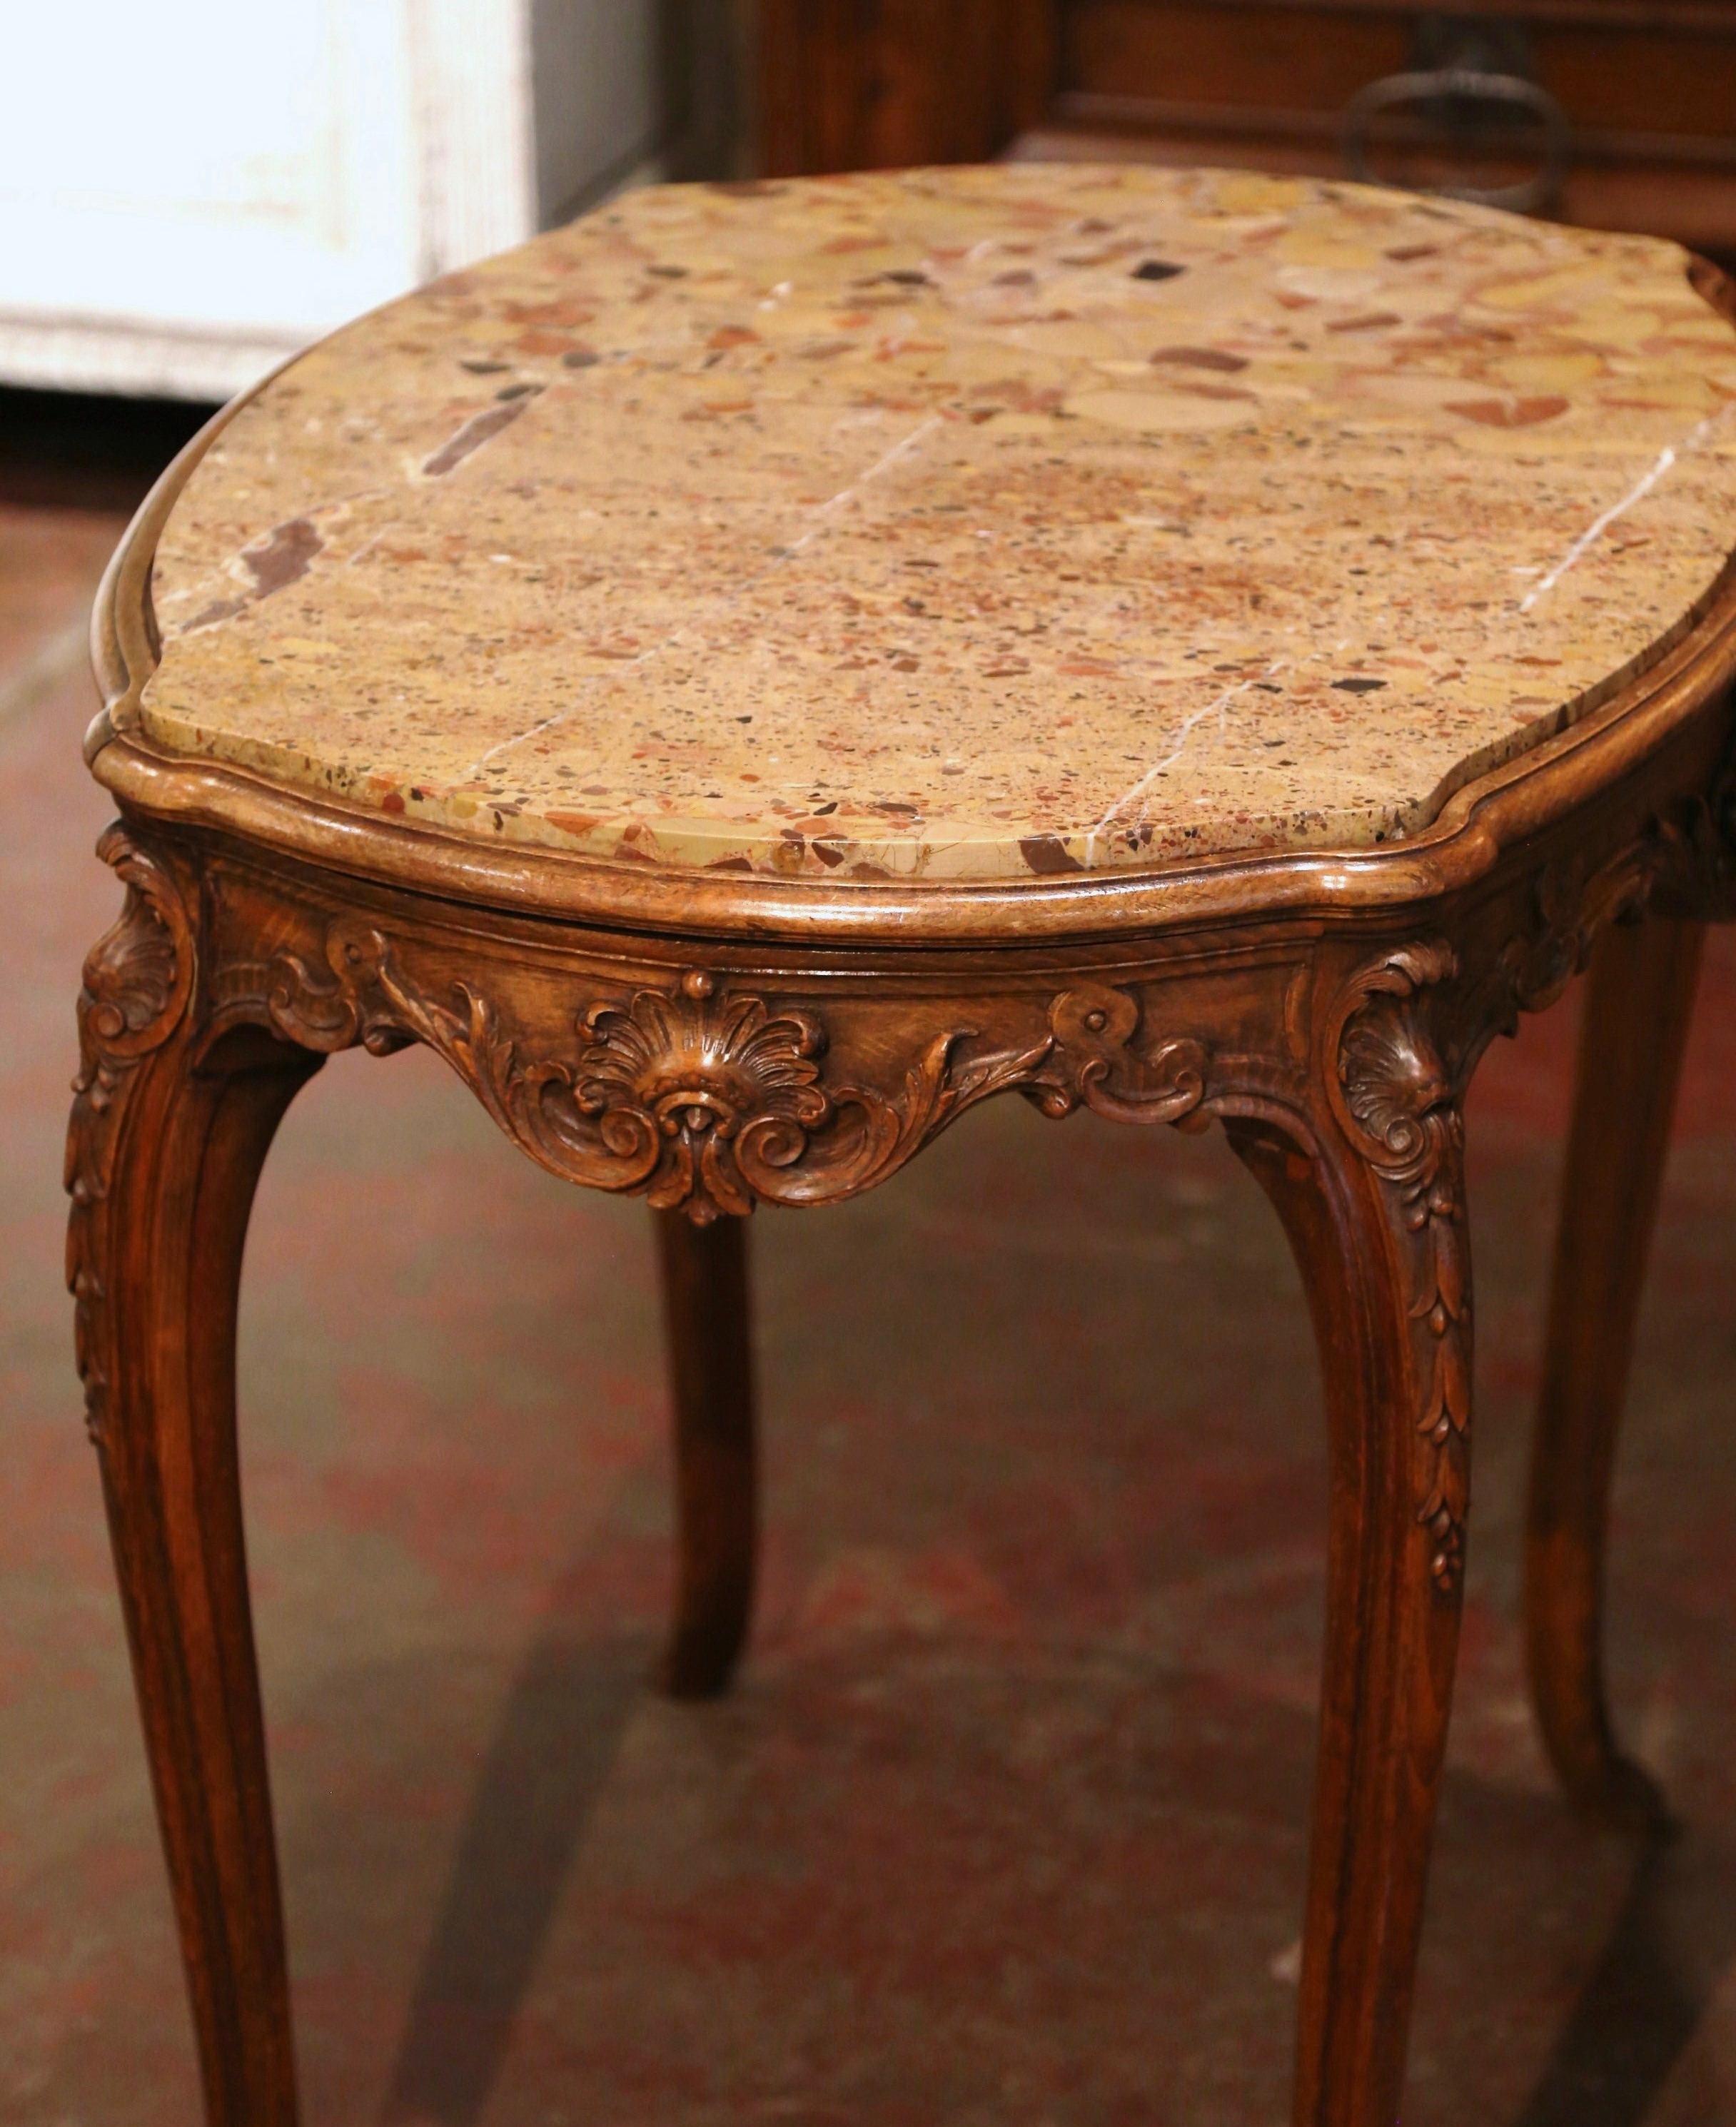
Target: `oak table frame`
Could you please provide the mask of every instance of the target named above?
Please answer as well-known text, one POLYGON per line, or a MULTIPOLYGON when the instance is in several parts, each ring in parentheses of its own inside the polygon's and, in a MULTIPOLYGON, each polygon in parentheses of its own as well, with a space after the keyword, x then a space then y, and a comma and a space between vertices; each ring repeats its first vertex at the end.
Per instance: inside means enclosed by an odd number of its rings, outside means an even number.
MULTIPOLYGON (((1602 1664, 1605 1560, 1615 1450, 1705 935, 1705 902, 1690 898, 1686 912, 1607 931, 1592 945, 1553 1266, 1526 1526, 1525 1607, 1531 1689, 1547 1753, 1568 1793, 1589 1814, 1640 1835, 1667 1836, 1675 1827, 1667 1803, 1650 1776, 1618 1748, 1602 1664)), ((1729 914, 1726 897, 1714 896, 1714 913, 1729 914)))
MULTIPOLYGON (((97 606, 95 655, 107 700, 88 752, 122 814, 101 846, 126 889, 123 912, 86 961, 68 1172, 78 1357, 106 1496, 192 1996, 211 2127, 291 2127, 296 2114, 283 1930, 244 1561, 235 1420, 235 1312, 249 1205, 274 1130, 297 1089, 334 1050, 432 1047, 533 1159, 576 1182, 646 1194, 660 1222, 677 1418, 681 1589, 666 1679, 679 1694, 720 1689, 746 1632, 754 1556, 753 1440, 742 1217, 759 1203, 819 1206, 880 1183, 978 1101, 1014 1090, 1045 1113, 1224 1131, 1271 1196, 1302 1267, 1324 1367, 1331 1470, 1326 1640, 1293 2116, 1299 2127, 1385 2127, 1396 2115, 1459 1632, 1470 1476, 1472 1303, 1463 1176, 1463 1097, 1479 1056, 1600 951, 1605 992, 1636 993, 1624 922, 1704 916, 1724 898, 1736 583, 1728 573, 1695 626, 1643 675, 1579 722, 1455 793, 1426 831, 1383 849, 1232 859, 1165 870, 910 888, 702 875, 472 841, 296 797, 239 772, 154 752, 115 727, 159 655, 149 583, 156 534, 221 418, 166 473, 116 555, 97 606)), ((1531 1637, 1547 1736, 1574 1793, 1620 1815, 1648 1812, 1649 1790, 1614 1752, 1596 1670, 1596 1589, 1614 1398, 1587 1391, 1625 1336, 1619 1308, 1587 1338, 1585 1294, 1610 1268, 1620 1220, 1605 1206, 1564 1255, 1534 1517, 1531 1637)), ((1670 1077, 1691 971, 1691 945, 1636 955, 1666 1028, 1653 1049, 1632 1032, 1612 1089, 1590 1079, 1577 1146, 1615 1124, 1636 1081, 1670 1077)), ((1568 1183, 1576 1202, 1613 1186, 1581 1156, 1568 1183)), ((1642 1177, 1662 1154, 1661 1116, 1628 1155, 1642 1177)), ((1593 1049, 1615 1038, 1610 1011, 1593 1010, 1593 1049)))

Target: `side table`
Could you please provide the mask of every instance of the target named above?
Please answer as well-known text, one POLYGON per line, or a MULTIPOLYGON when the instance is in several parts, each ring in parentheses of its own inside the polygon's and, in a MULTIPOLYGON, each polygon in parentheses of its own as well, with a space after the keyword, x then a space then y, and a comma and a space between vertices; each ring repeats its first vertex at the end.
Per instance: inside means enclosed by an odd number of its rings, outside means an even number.
MULTIPOLYGON (((1575 233, 1429 199, 1229 173, 1027 167, 647 192, 371 316, 302 357, 212 425, 164 478, 115 558, 96 622, 105 707, 88 751, 121 812, 102 846, 126 899, 86 964, 69 1171, 79 1361, 102 1469, 214 2127, 289 2127, 296 2115, 286 1960, 242 1540, 234 1405, 235 1302, 251 1193, 279 1117, 326 1054, 429 1045, 531 1158, 583 1185, 643 1193, 658 1214, 676 1395, 681 1571, 668 1679, 684 1693, 719 1688, 742 1641, 752 1574, 753 1447, 742 1218, 758 1205, 820 1206, 881 1183, 977 1101, 1017 1091, 1046 1115, 1223 1130, 1270 1195, 1302 1268, 1325 1371, 1331 1492, 1325 1670, 1294 2101, 1297 2127, 1387 2127, 1399 2111, 1410 2001, 1458 1640, 1469 1496, 1472 1299, 1463 1173, 1463 1092, 1487 1043, 1556 995, 1613 923, 1710 908, 1728 868, 1722 817, 1736 632, 1736 335, 1718 278, 1668 244, 1575 233)), ((1554 1712, 1551 1733, 1580 1793, 1632 1794, 1603 1729, 1554 1712)), ((1583 1636, 1542 1627, 1543 1698, 1584 1703, 1583 1636)), ((1586 1424, 1545 1430, 1543 1493, 1583 1484, 1586 1424)), ((1572 1604, 1571 1561, 1543 1543, 1534 1612, 1572 1604)))

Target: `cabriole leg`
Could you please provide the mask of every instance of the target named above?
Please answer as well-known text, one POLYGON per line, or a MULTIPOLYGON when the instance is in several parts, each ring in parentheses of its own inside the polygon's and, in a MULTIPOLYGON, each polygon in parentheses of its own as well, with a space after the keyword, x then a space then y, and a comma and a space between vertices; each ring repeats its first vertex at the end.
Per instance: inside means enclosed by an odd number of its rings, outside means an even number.
POLYGON ((745 1219, 726 1216, 700 1226, 679 1210, 655 1213, 674 1410, 678 1589, 674 1622, 662 1671, 665 1688, 674 1697, 698 1699, 726 1689, 748 1628, 754 1582, 757 1510, 754 1408, 745 1219))
POLYGON ((211 2127, 293 2127, 296 2110, 282 1915, 244 1559, 235 1417, 235 1312, 243 1243, 256 1180, 279 1117, 320 1059, 246 1029, 201 1064, 186 1021, 192 943, 168 874, 136 849, 107 850, 132 889, 123 919, 90 956, 81 1011, 84 1055, 69 1141, 70 1263, 90 1427, 97 1450, 153 1781, 173 1891, 211 2127))
MULTIPOLYGON (((1324 1679, 1303 1951, 1295 2127, 1388 2127, 1399 2115, 1411 2001, 1459 1635, 1468 1407, 1462 1399, 1435 1405, 1435 1367, 1468 1371, 1463 1298, 1435 1355, 1418 1349, 1419 1277, 1407 1258, 1432 1252, 1440 1237, 1425 1229, 1422 1246, 1380 1200, 1388 1185, 1348 1165, 1335 1175, 1282 1139, 1232 1125, 1231 1141, 1274 1198, 1302 1268, 1323 1361, 1330 1437, 1331 1496, 1324 1679)), ((1458 1180, 1438 1177, 1442 1198, 1458 1180)))
POLYGON ((1604 1552, 1615 1452, 1704 933, 1700 922, 1659 920, 1609 929, 1597 943, 1588 979, 1556 1252, 1528 1515, 1525 1606, 1531 1684, 1546 1748, 1569 1794, 1580 1807, 1615 1823, 1645 1830, 1664 1821, 1664 1807, 1650 1779, 1618 1750, 1608 1713, 1602 1664, 1604 1552))
POLYGON ((1408 2023, 1459 1630, 1469 1443, 1469 1285, 1463 1207, 1460 1116, 1417 1014, 1415 990, 1437 974, 1420 956, 1398 955, 1384 966, 1345 1034, 1334 1108, 1307 1133, 1258 1120, 1231 1121, 1230 1139, 1274 1201, 1302 1272, 1322 1359, 1330 1442, 1330 1514, 1322 1706, 1303 1950, 1295 2127, 1390 2127, 1401 2111, 1408 2023))

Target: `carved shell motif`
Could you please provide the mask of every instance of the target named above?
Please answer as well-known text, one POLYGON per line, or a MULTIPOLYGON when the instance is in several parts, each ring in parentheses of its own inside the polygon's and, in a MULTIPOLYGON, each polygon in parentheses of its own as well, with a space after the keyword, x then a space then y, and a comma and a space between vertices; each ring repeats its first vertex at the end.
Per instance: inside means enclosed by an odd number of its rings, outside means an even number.
POLYGON ((66 1147, 64 1183, 71 1201, 67 1241, 67 1282, 74 1296, 77 1363, 85 1390, 87 1426, 93 1440, 102 1441, 107 1419, 108 1385, 103 1354, 101 1224, 108 1217, 108 1197, 129 1092, 141 1060, 168 1040, 186 1013, 194 977, 194 950, 191 927, 173 874, 116 826, 106 831, 97 849, 127 888, 121 915, 87 955, 78 1010, 81 1057, 66 1147))
POLYGON ((1411 1321, 1417 1325, 1421 1390, 1415 1424, 1423 1446, 1418 1518, 1434 1540, 1430 1572, 1444 1594, 1455 1592, 1462 1577, 1469 1477, 1470 1309, 1462 1192, 1463 1128, 1455 1088, 1430 1030, 1422 1001, 1425 992, 1454 977, 1458 964, 1451 949, 1439 942, 1403 949, 1369 964, 1353 978, 1340 1020, 1335 1105, 1347 1135, 1394 1194, 1405 1240, 1411 1321))
POLYGON ((113 869, 128 891, 120 917, 90 950, 84 963, 79 1011, 83 1056, 78 1091, 107 1063, 111 1065, 145 1054, 167 1039, 185 1005, 192 985, 192 960, 189 929, 173 880, 160 865, 116 827, 108 829, 97 845, 97 855, 113 869))
POLYGON ((723 990, 709 971, 689 969, 670 990, 650 988, 590 1003, 572 1024, 583 1045, 574 1055, 527 1056, 489 999, 461 982, 439 1002, 422 990, 378 931, 344 917, 330 924, 322 940, 323 968, 286 954, 248 977, 265 1017, 280 1035, 324 1051, 361 1044, 381 1052, 415 1040, 439 1052, 473 1088, 500 1127, 538 1162, 567 1179, 612 1191, 644 1190, 657 1207, 682 1210, 697 1223, 751 1211, 757 1201, 794 1206, 840 1201, 883 1181, 972 1105, 1000 1091, 1018 1089, 1055 1117, 1083 1105, 1115 1120, 1193 1125, 1206 1119, 1207 1051, 1191 1039, 1135 1045, 1142 1014, 1134 992, 1083 983, 1051 1001, 1047 1030, 1027 1045, 984 1049, 971 1026, 936 1032, 898 1078, 879 1087, 825 1076, 826 1030, 812 1014, 745 991, 723 990))
POLYGON ((647 1198, 659 1209, 685 1206, 701 1224, 723 1212, 746 1214, 754 1199, 738 1167, 744 1154, 751 1171, 788 1165, 800 1157, 811 1135, 831 1120, 833 1103, 821 1083, 818 1062, 825 1039, 817 1022, 799 1011, 773 1011, 756 995, 718 998, 712 975, 695 969, 684 974, 675 994, 643 989, 624 1007, 605 1002, 591 1006, 580 1022, 590 1041, 575 1073, 573 1097, 579 1112, 595 1118, 604 1144, 619 1158, 635 1163, 649 1147, 658 1150, 647 1198))

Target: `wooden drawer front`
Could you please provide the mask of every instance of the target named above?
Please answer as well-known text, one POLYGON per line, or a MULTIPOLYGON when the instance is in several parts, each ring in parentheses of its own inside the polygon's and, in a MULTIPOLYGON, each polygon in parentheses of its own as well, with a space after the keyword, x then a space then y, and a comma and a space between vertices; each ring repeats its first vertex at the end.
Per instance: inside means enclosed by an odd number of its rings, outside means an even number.
MULTIPOLYGON (((1416 65, 1418 8, 1298 4, 1289 0, 1062 0, 1058 19, 1057 73, 1061 108, 1081 114, 1147 104, 1152 122, 1162 125, 1185 114, 1278 117, 1285 112, 1335 117, 1362 88, 1416 65)), ((1736 157, 1736 8, 1516 7, 1507 13, 1460 7, 1460 16, 1480 13, 1520 31, 1532 77, 1553 95, 1588 145, 1612 145, 1612 136, 1667 137, 1704 146, 1715 158, 1736 157)))
POLYGON ((1409 63, 1409 28, 1399 17, 1272 5, 1227 7, 1183 0, 1071 0, 1062 14, 1058 86, 1062 95, 1098 96, 1169 107, 1180 103, 1266 111, 1296 109, 1336 111, 1367 82, 1398 71, 1409 63))

